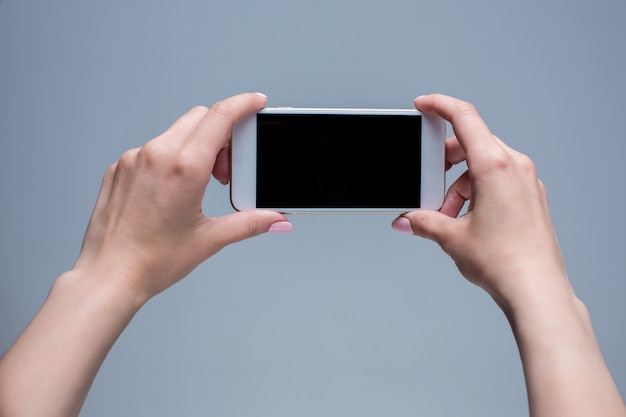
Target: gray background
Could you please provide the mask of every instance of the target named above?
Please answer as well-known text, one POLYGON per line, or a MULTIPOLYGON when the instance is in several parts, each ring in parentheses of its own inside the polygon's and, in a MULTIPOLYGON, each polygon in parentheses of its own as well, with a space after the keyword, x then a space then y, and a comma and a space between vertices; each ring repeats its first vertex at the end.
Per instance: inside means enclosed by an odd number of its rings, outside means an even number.
MULTIPOLYGON (((125 150, 145 143, 193 105, 211 103, 241 91, 262 91, 270 97, 270 105, 305 106, 411 107, 415 95, 438 91, 473 101, 496 134, 535 160, 539 175, 548 187, 552 213, 574 288, 590 309, 601 348, 622 393, 626 393, 626 316, 624 188, 623 157, 626 147, 622 125, 626 108, 626 4, 623 0, 495 1, 266 0, 262 1, 3 1, 0 7, 0 352, 4 352, 41 305, 54 279, 74 264, 104 170, 125 150)), ((266 235, 225 249, 172 289, 151 301, 136 317, 108 357, 83 408, 84 416, 420 416, 526 416, 526 396, 517 350, 504 317, 487 295, 462 279, 451 261, 433 243, 390 230, 391 216, 294 216, 292 235, 266 235)), ((211 183, 207 192, 206 211, 213 214, 230 213, 227 188, 211 183)))

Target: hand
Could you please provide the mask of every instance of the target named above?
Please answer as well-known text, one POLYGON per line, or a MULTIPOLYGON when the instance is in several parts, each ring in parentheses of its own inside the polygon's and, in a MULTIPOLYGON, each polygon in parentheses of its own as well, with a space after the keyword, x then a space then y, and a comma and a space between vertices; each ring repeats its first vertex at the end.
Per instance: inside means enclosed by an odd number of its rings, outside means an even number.
POLYGON ((550 217, 544 185, 537 178, 534 164, 528 157, 512 149, 491 133, 472 105, 456 99, 440 95, 430 95, 417 98, 414 103, 421 112, 438 114, 451 123, 456 135, 446 141, 447 168, 467 160, 468 169, 449 188, 442 207, 439 211, 418 210, 395 219, 392 226, 397 230, 409 232, 435 241, 453 258, 462 274, 470 281, 484 288, 500 303, 518 295, 519 285, 532 284, 529 280, 550 276, 565 276, 565 269, 550 217), (461 209, 469 199, 468 213, 458 218, 461 209))
POLYGON ((90 276, 107 276, 109 280, 116 279, 123 288, 135 291, 145 300, 169 287, 192 271, 195 267, 227 245, 270 230, 289 231, 292 227, 281 214, 268 211, 243 211, 216 218, 209 217, 203 213, 201 205, 205 189, 212 174, 222 183, 228 183, 230 174, 229 153, 229 141, 233 125, 246 114, 260 110, 266 104, 266 98, 259 94, 242 94, 217 103, 210 109, 199 107, 193 109, 176 121, 167 131, 140 148, 127 151, 107 172, 85 237, 83 247, 74 269, 88 271, 90 276))

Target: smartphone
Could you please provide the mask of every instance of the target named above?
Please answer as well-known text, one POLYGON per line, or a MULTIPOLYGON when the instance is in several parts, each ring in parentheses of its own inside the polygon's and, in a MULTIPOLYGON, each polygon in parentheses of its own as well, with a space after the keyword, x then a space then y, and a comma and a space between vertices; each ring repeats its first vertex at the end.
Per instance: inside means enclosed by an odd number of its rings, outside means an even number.
POLYGON ((440 117, 422 114, 416 110, 388 109, 324 109, 302 108, 266 108, 247 117, 234 126, 231 145, 231 204, 237 210, 261 208, 287 213, 374 212, 405 212, 421 208, 439 209, 443 201, 445 190, 445 123, 440 117))

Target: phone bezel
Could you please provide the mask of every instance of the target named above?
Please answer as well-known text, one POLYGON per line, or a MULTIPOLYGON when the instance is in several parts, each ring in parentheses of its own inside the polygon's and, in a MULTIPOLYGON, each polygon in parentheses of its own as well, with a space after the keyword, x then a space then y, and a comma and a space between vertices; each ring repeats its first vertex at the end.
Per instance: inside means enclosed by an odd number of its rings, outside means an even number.
MULTIPOLYGON (((399 213, 422 209, 439 209, 443 201, 445 190, 445 122, 440 117, 424 114, 414 109, 379 109, 335 108, 290 108, 276 107, 263 109, 258 113, 275 114, 323 114, 356 115, 395 115, 422 116, 421 184, 420 207, 384 208, 310 208, 277 207, 267 209, 288 214, 310 213, 399 213)), ((233 127, 231 146, 231 172, 230 197, 233 208, 239 210, 256 209, 257 121, 257 112, 247 116, 233 127)))

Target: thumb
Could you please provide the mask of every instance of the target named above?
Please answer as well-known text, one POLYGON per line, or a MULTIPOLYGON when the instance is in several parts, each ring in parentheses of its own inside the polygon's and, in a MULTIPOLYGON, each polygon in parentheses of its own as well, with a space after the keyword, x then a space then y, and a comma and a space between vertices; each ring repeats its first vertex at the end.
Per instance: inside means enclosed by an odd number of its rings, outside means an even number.
POLYGON ((275 233, 287 233, 292 230, 292 226, 285 216, 277 212, 262 210, 247 210, 228 214, 221 217, 211 219, 206 225, 207 229, 204 234, 207 238, 211 240, 210 245, 214 245, 221 249, 228 245, 269 231, 275 233))
POLYGON ((434 241, 443 247, 450 235, 455 219, 437 211, 429 210, 417 210, 412 212, 406 213, 392 221, 392 228, 397 231, 416 235, 434 241))

